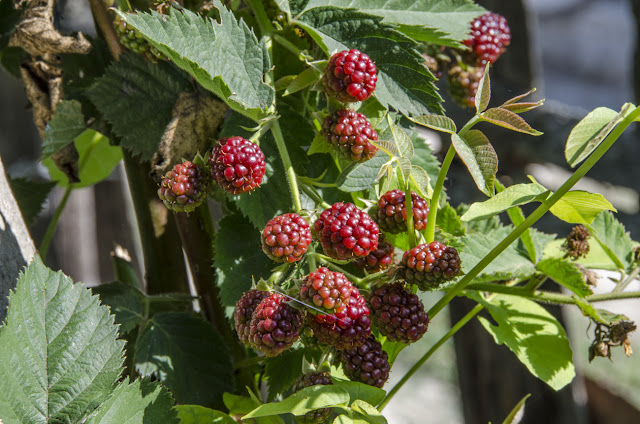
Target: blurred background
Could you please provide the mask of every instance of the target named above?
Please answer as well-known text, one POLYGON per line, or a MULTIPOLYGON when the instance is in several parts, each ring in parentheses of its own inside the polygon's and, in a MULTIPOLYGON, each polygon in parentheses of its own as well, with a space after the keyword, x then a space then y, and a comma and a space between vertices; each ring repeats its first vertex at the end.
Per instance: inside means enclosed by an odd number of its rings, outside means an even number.
MULTIPOLYGON (((500 102, 537 86, 536 98, 546 98, 545 106, 525 115, 530 124, 546 134, 537 138, 486 127, 500 159, 499 177, 508 184, 524 182, 528 174, 550 189, 558 188, 570 173, 563 156, 564 143, 572 127, 591 110, 602 105, 618 111, 625 102, 640 103, 640 0, 497 0, 476 2, 506 17, 512 30, 512 44, 492 70, 493 100, 500 102)), ((603 423, 640 424, 640 354, 628 358, 614 350, 613 362, 601 357, 588 363, 588 320, 572 309, 551 308, 564 322, 571 336, 578 376, 572 385, 556 393, 531 376, 505 346, 496 346, 491 337, 475 323, 457 334, 454 342, 443 346, 384 411, 391 423, 413 424, 426 422, 460 424, 499 422, 525 394, 530 393, 524 423, 595 424, 603 423)), ((91 286, 114 279, 109 254, 118 243, 128 250, 139 267, 141 254, 130 224, 135 221, 123 169, 118 168, 109 179, 88 189, 73 190, 45 263, 91 286)), ((41 142, 21 83, 0 68, 0 157, 9 176, 48 180, 48 172, 39 162, 41 142)), ((636 240, 640 239, 640 130, 631 127, 578 188, 601 193, 618 209, 618 217, 636 240)), ((464 301, 456 302, 448 314, 441 314, 424 338, 401 353, 393 370, 387 389, 448 329, 447 315, 456 320, 468 311, 464 301)), ((86 0, 57 0, 56 7, 60 17, 56 23, 63 31, 80 31, 92 35, 96 32, 86 0)), ((449 192, 452 204, 481 198, 462 163, 454 163, 447 185, 457 189, 449 192)), ((37 247, 64 191, 54 188, 44 210, 30 228, 37 247)), ((624 314, 640 323, 640 300, 629 300, 601 306, 624 314)), ((540 229, 564 236, 571 229, 552 218, 542 220, 540 229)), ((471 114, 447 101, 444 106, 457 123, 465 122, 471 114)), ((425 133, 436 150, 447 142, 434 133, 425 133)), ((596 292, 612 289, 606 273, 602 273, 596 292)), ((434 295, 425 295, 423 301, 428 306, 436 302, 434 295)), ((640 290, 640 283, 635 283, 628 290, 640 290)))

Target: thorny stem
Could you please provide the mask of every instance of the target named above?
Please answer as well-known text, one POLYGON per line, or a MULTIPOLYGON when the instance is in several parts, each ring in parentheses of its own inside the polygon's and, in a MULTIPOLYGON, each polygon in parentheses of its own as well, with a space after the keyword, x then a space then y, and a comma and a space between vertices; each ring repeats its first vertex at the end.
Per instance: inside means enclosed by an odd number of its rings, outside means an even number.
POLYGON ((63 197, 57 207, 53 217, 47 228, 45 235, 41 243, 39 250, 40 257, 44 260, 46 259, 49 247, 55 233, 61 214, 65 207, 69 197, 73 189, 72 185, 70 183, 66 189, 63 197))
POLYGON ((515 229, 447 292, 428 312, 432 320, 442 308, 446 305, 456 296, 461 293, 470 282, 525 231, 530 227, 539 219, 579 181, 599 160, 633 121, 640 116, 640 107, 638 107, 626 117, 605 139, 585 161, 562 185, 555 193, 546 200, 525 219, 522 224, 515 229))
POLYGON ((302 207, 296 174, 294 169, 286 146, 282 132, 278 121, 277 120, 272 124, 271 130, 273 134, 282 160, 292 197, 294 209, 298 213, 301 211, 302 207))

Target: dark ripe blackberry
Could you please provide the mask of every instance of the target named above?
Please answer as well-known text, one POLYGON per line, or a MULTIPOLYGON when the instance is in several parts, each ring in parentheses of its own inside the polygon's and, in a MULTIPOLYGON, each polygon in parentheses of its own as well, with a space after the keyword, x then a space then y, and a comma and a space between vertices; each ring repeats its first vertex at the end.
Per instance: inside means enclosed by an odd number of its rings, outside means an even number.
POLYGON ((172 170, 168 172, 163 176, 159 187, 157 193, 160 198, 168 209, 178 212, 191 212, 205 200, 208 193, 209 183, 208 175, 203 167, 190 161, 186 161, 181 164, 175 165, 172 170))
POLYGON ((397 341, 409 344, 418 341, 427 331, 429 320, 423 304, 418 297, 405 287, 402 282, 384 284, 373 291, 369 299, 369 304, 372 320, 382 335, 386 336, 391 341, 397 341))
POLYGON ((353 289, 353 285, 342 273, 330 271, 327 267, 322 267, 306 276, 300 289, 299 296, 301 301, 311 304, 327 313, 343 312, 347 306, 353 289))
MULTIPOLYGON (((382 195, 378 201, 377 208, 374 208, 374 219, 382 231, 388 232, 394 234, 402 233, 407 231, 406 220, 406 210, 405 193, 400 190, 396 189, 389 191, 382 195)), ((426 226, 429 213, 429 206, 427 201, 412 191, 411 193, 412 205, 412 211, 414 223, 415 230, 423 230, 426 226)))
POLYGON ((263 352, 267 357, 275 356, 290 348, 299 337, 304 321, 304 316, 303 312, 290 306, 286 302, 288 298, 278 293, 274 293, 262 300, 254 311, 250 325, 250 332, 249 339, 252 347, 263 352))
POLYGON ((319 315, 307 314, 307 320, 317 339, 320 343, 331 345, 339 349, 353 348, 361 345, 371 332, 370 324, 369 311, 367 307, 365 298, 359 293, 358 289, 354 287, 349 300, 349 305, 344 311, 323 315, 319 315))
POLYGON ((325 118, 323 125, 322 131, 327 141, 339 154, 341 158, 358 162, 363 162, 372 158, 378 152, 378 147, 374 146, 371 141, 378 141, 378 134, 372 127, 365 115, 351 110, 342 109, 335 112, 325 118))
POLYGON ((471 31, 470 38, 464 41, 464 44, 471 48, 471 53, 477 64, 483 67, 488 63, 494 63, 510 43, 511 39, 510 29, 506 19, 502 16, 493 12, 489 12, 471 21, 471 31))
POLYGON ((234 311, 234 317, 235 327, 238 337, 243 344, 250 346, 250 325, 252 318, 254 312, 261 301, 271 294, 268 292, 254 289, 245 292, 236 304, 234 311))
POLYGON ((458 64, 449 68, 448 75, 448 79, 449 93, 453 101, 460 106, 466 108, 475 108, 475 98, 479 85, 484 73, 484 68, 479 66, 467 66, 464 68, 458 64))
POLYGON ((292 213, 288 213, 274 218, 269 221, 262 232, 261 236, 262 244, 262 249, 268 257, 275 261, 279 262, 292 263, 300 260, 307 250, 312 240, 311 230, 308 222, 298 214, 292 213))
POLYGON ((224 138, 220 140, 213 149, 209 157, 209 162, 211 175, 224 190, 232 194, 238 194, 248 192, 258 187, 262 181, 266 171, 265 156, 259 146, 237 135, 236 137, 224 138))
POLYGON ((358 381, 376 387, 382 388, 389 376, 390 366, 387 353, 382 350, 382 346, 373 336, 369 336, 363 344, 357 348, 347 349, 340 352, 339 360, 343 366, 345 374, 351 381, 358 381))
POLYGON ((375 89, 377 80, 377 68, 369 56, 355 49, 351 49, 334 54, 330 59, 328 64, 325 69, 323 77, 323 83, 327 93, 341 102, 345 103, 363 101, 370 97, 375 89))
POLYGON ((354 264, 358 267, 370 273, 378 272, 386 269, 394 263, 394 247, 385 239, 384 234, 380 234, 378 248, 363 258, 359 258, 354 261, 354 264))
MULTIPOLYGON (((294 385, 294 393, 304 388, 319 385, 332 385, 333 383, 330 373, 326 372, 308 372, 308 373, 301 375, 296 381, 294 385)), ((332 408, 321 408, 309 412, 304 415, 295 418, 298 423, 305 424, 319 424, 324 422, 332 415, 332 408)))
POLYGON ((354 204, 338 202, 322 212, 314 224, 314 232, 326 255, 335 259, 344 260, 366 256, 377 248, 378 244, 379 230, 374 221, 364 212, 357 208, 354 204))
POLYGON ((400 274, 406 281, 412 284, 417 284, 421 290, 427 290, 436 288, 444 282, 453 278, 460 272, 460 259, 457 250, 452 247, 448 247, 437 241, 426 244, 421 244, 405 252, 402 259, 403 268, 401 269, 400 274))

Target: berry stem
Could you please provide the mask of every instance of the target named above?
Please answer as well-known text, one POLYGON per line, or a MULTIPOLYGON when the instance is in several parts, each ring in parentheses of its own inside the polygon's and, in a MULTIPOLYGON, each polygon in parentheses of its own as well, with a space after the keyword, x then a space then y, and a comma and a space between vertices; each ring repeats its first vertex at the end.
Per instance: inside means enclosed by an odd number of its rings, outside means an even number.
POLYGON ((381 412, 395 395, 403 386, 427 360, 431 357, 434 352, 448 340, 474 317, 484 308, 482 305, 478 304, 468 313, 462 318, 437 342, 420 358, 393 388, 389 392, 377 408, 381 412))
POLYGON ((53 217, 47 228, 45 235, 38 250, 41 258, 46 261, 47 254, 61 215, 67 203, 69 197, 73 189, 72 185, 70 183, 66 189, 64 194, 60 202, 57 207, 53 217))
POLYGON ((273 134, 283 163, 292 197, 294 209, 296 213, 300 212, 302 208, 299 189, 297 182, 297 177, 290 158, 284 139, 279 123, 276 119, 271 128, 273 134))
POLYGON ((445 178, 456 152, 452 144, 451 144, 443 161, 441 167, 434 189, 432 197, 430 202, 430 206, 425 235, 426 243, 431 243, 435 238, 435 231, 438 207, 440 195, 441 194, 445 178))
POLYGON ((409 179, 407 179, 405 187, 405 201, 406 221, 406 225, 408 233, 409 238, 410 248, 416 247, 417 243, 416 235, 414 225, 411 191, 409 185, 409 179))
POLYGON ((516 228, 447 292, 428 312, 432 320, 442 308, 446 305, 456 296, 462 292, 468 284, 500 254, 538 220, 578 182, 599 160, 608 150, 630 124, 640 116, 640 107, 637 107, 615 128, 584 162, 562 185, 555 193, 546 200, 536 209, 516 228))

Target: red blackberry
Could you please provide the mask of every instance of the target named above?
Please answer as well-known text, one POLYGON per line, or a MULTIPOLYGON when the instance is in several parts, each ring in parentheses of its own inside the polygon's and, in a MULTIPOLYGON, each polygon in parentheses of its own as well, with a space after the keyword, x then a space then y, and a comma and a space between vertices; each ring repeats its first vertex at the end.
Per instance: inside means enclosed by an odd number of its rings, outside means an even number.
POLYGON ((232 194, 238 194, 248 192, 259 186, 266 172, 265 156, 261 149, 255 144, 250 141, 238 136, 234 137, 221 139, 213 149, 209 158, 209 164, 211 168, 211 175, 224 190, 232 194))
POLYGON ((323 77, 323 83, 327 93, 341 102, 345 103, 363 101, 370 97, 375 89, 377 80, 377 68, 369 56, 355 49, 351 49, 334 54, 330 59, 328 64, 325 69, 323 77))
POLYGON ((353 284, 342 274, 338 272, 334 272, 325 267, 322 267, 311 273, 305 278, 299 292, 300 300, 311 303, 318 308, 322 308, 326 313, 344 312, 348 304, 353 288, 353 284))
MULTIPOLYGON (((389 191, 382 195, 378 201, 378 206, 375 210, 374 219, 381 230, 394 234, 396 234, 407 231, 406 220, 406 210, 405 193, 400 190, 397 189, 389 191)), ((412 191, 411 193, 412 205, 412 211, 414 223, 415 230, 423 230, 426 226, 429 213, 429 206, 427 201, 412 191)))
POLYGON ((426 244, 421 244, 405 252, 402 259, 402 266, 401 275, 405 278, 407 282, 418 285, 421 290, 426 290, 436 288, 445 281, 453 278, 459 273, 461 264, 457 250, 452 247, 448 247, 437 241, 426 244))
POLYGON ((464 68, 458 64, 449 68, 448 75, 448 79, 449 93, 453 101, 461 107, 470 108, 475 108, 475 97, 481 80, 484 74, 484 68, 480 67, 468 66, 464 68))
POLYGON ((166 173, 163 177, 159 188, 157 192, 159 197, 168 209, 178 212, 192 212, 195 208, 199 206, 206 197, 208 192, 209 181, 204 168, 190 161, 186 161, 181 164, 175 165, 172 170, 166 173))
POLYGON ((363 162, 374 157, 379 148, 375 146, 369 141, 378 141, 378 134, 372 127, 370 123, 363 114, 349 110, 343 109, 335 112, 325 118, 323 125, 322 131, 327 141, 333 148, 339 152, 339 156, 347 160, 351 160, 357 162, 363 162))
MULTIPOLYGON (((330 373, 326 372, 308 372, 308 373, 301 375, 296 381, 294 385, 294 393, 304 388, 319 385, 332 385, 333 383, 330 373)), ((329 418, 332 413, 332 408, 322 408, 320 409, 313 410, 301 416, 296 416, 296 422, 303 424, 319 424, 324 422, 329 418)))
POLYGON ((268 257, 277 262, 293 263, 301 259, 312 241, 312 237, 309 223, 299 215, 294 213, 289 213, 272 218, 261 233, 262 249, 268 257))
POLYGON ((320 343, 331 345, 339 349, 353 348, 361 345, 370 334, 371 330, 370 325, 369 311, 366 305, 366 301, 364 297, 360 295, 358 289, 354 287, 349 300, 349 305, 344 311, 331 314, 321 315, 316 315, 308 314, 307 320, 317 339, 320 343))
POLYGON ((236 304, 234 311, 234 319, 236 332, 240 341, 246 345, 251 345, 250 340, 250 325, 252 318, 254 312, 261 301, 271 294, 268 292, 254 289, 245 292, 236 304))
POLYGON ((358 381, 373 386, 381 388, 388 379, 390 370, 390 366, 387 353, 382 350, 382 346, 373 336, 369 336, 361 346, 354 348, 341 351, 339 359, 343 367, 346 376, 353 381, 358 381))
POLYGON ((384 284, 373 291, 369 300, 369 305, 373 322, 382 334, 392 341, 397 341, 409 344, 419 340, 427 330, 429 319, 423 304, 417 296, 407 289, 402 282, 384 284))
POLYGON ((378 272, 386 269, 394 263, 394 247, 385 239, 384 234, 380 234, 378 248, 363 258, 359 258, 354 261, 354 264, 358 267, 365 270, 370 273, 378 272))
POLYGON ((314 224, 315 235, 319 240, 326 255, 332 258, 342 260, 366 256, 373 251, 377 249, 379 232, 378 226, 366 213, 358 209, 354 204, 338 202, 322 212, 314 224))
POLYGON ((465 45, 471 48, 471 51, 477 63, 483 67, 488 63, 494 63, 501 54, 505 51, 511 40, 510 29, 506 19, 502 16, 493 12, 489 12, 471 21, 471 31, 470 38, 464 41, 465 45))
POLYGON ((254 348, 261 351, 267 356, 275 356, 290 348, 299 337, 302 326, 304 322, 304 314, 299 310, 294 308, 286 303, 287 298, 279 293, 274 293, 262 300, 254 311, 250 325, 250 333, 249 340, 254 348))

